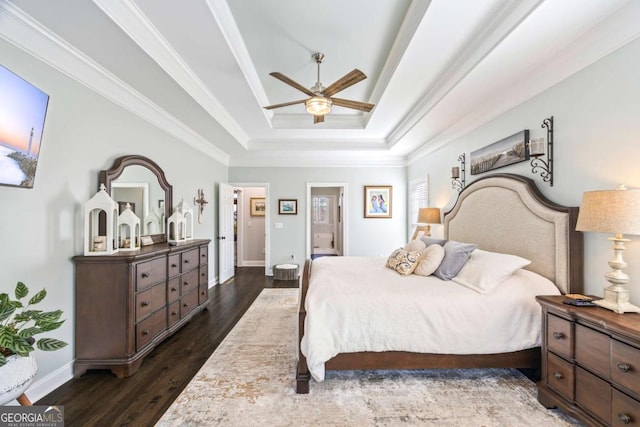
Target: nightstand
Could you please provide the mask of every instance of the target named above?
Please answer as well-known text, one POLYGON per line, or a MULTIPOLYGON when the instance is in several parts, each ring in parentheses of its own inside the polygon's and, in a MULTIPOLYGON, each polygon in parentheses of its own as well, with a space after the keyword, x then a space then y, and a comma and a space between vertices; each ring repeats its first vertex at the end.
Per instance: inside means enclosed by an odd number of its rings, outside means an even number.
POLYGON ((538 386, 538 401, 547 408, 558 407, 590 426, 640 426, 640 313, 618 314, 599 307, 577 307, 564 304, 562 296, 537 296, 537 300, 542 308, 542 376, 538 386))

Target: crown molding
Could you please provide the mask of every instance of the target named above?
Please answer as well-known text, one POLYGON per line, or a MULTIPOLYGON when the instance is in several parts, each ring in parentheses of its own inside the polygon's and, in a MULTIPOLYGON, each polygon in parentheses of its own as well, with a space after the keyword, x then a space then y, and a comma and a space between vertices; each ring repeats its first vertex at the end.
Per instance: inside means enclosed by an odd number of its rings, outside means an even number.
POLYGON ((0 27, 0 37, 79 83, 118 105, 197 150, 226 165, 229 163, 229 155, 213 145, 205 138, 162 109, 138 92, 133 89, 40 24, 15 5, 7 1, 0 3, 0 19, 3 23, 0 27))

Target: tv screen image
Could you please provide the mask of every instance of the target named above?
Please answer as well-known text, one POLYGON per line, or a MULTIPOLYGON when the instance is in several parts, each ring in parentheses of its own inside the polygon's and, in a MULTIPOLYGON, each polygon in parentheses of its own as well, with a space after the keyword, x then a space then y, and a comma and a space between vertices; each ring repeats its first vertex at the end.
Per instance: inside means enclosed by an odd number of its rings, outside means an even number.
POLYGON ((41 145, 43 131, 49 96, 45 93, 20 77, 0 65, 0 185, 16 186, 27 188, 33 187, 41 145))

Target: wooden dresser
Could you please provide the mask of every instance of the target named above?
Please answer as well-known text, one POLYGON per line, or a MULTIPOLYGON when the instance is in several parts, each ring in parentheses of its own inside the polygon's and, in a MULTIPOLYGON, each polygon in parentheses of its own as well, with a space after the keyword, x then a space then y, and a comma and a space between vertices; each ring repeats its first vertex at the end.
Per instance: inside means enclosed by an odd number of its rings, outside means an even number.
POLYGON ((132 253, 121 252, 108 256, 77 256, 73 258, 75 264, 76 300, 75 349, 74 376, 79 377, 88 369, 109 369, 120 378, 130 376, 137 371, 144 357, 166 338, 181 327, 197 313, 203 309, 208 299, 208 245, 211 240, 191 240, 172 246, 162 243, 144 247, 132 253))
POLYGON ((559 407, 586 424, 592 426, 640 426, 640 314, 634 313, 618 314, 599 307, 576 307, 563 304, 563 296, 540 296, 536 298, 543 309, 542 326, 542 378, 538 386, 538 401, 547 408, 559 407))

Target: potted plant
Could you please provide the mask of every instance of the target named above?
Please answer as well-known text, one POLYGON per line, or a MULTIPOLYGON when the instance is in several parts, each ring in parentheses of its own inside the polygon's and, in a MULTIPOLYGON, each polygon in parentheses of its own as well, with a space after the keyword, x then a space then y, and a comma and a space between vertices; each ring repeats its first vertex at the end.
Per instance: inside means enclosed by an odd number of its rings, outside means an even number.
POLYGON ((65 320, 60 320, 63 311, 59 310, 46 312, 30 308, 41 302, 47 295, 46 290, 42 290, 30 298, 26 306, 22 303, 29 293, 28 287, 23 282, 18 282, 14 291, 15 299, 11 299, 8 293, 0 293, 0 406, 20 396, 33 380, 37 372, 37 366, 32 352, 37 348, 44 351, 54 351, 65 347, 68 343, 52 338, 35 338, 36 335, 48 332, 59 328, 65 320))

